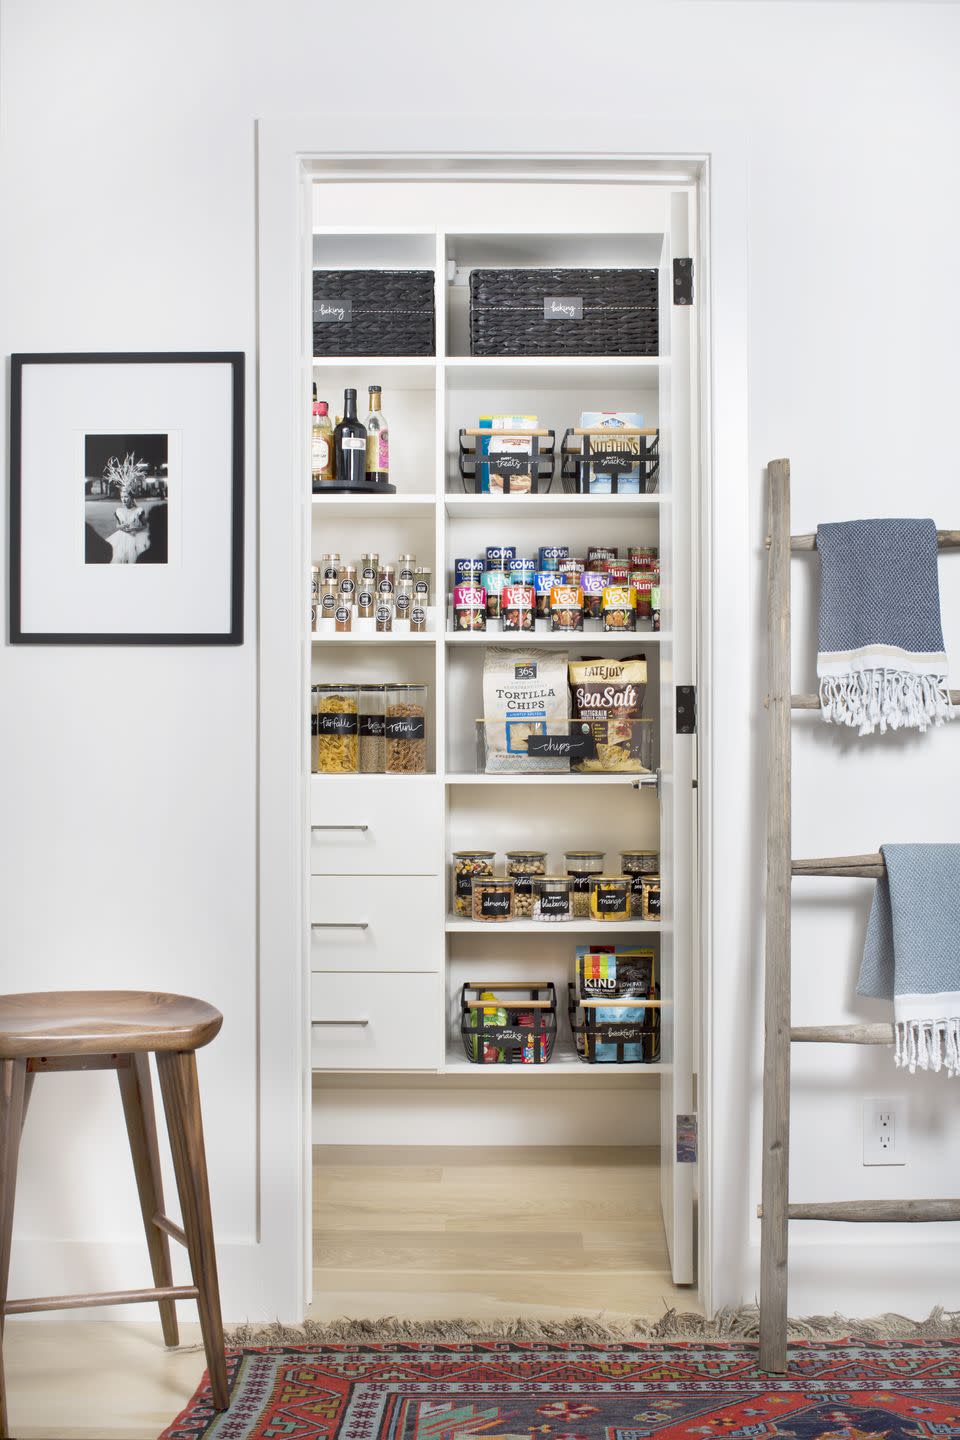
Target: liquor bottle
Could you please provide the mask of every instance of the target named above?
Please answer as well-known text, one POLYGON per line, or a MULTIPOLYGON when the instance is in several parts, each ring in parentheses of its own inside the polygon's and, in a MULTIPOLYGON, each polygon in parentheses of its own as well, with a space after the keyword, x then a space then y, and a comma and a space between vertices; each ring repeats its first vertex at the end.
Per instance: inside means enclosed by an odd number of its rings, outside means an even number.
POLYGON ((314 486, 335 481, 334 457, 333 428, 328 412, 328 403, 317 399, 317 387, 314 382, 313 389, 312 435, 311 459, 312 479, 314 486))
POLYGON ((336 475, 337 484, 353 486, 361 484, 365 478, 366 433, 364 425, 358 420, 356 406, 357 390, 347 388, 344 394, 344 416, 334 430, 336 475))
POLYGON ((369 386, 370 408, 366 423, 367 431, 366 454, 366 480, 385 485, 389 480, 389 435, 387 421, 381 409, 381 388, 378 384, 369 386))

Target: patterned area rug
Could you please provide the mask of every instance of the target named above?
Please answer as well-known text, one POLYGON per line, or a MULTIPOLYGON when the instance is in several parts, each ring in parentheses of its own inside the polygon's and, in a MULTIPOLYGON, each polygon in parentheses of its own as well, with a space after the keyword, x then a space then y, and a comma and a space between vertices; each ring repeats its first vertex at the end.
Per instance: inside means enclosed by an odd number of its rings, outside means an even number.
POLYGON ((507 1342, 280 1345, 245 1348, 230 1353, 231 1407, 221 1415, 211 1409, 206 1383, 160 1440, 484 1440, 690 1440, 723 1436, 730 1440, 957 1440, 960 1435, 960 1340, 806 1341, 791 1345, 789 1374, 776 1378, 757 1371, 755 1344, 721 1342, 568 1344, 507 1342))

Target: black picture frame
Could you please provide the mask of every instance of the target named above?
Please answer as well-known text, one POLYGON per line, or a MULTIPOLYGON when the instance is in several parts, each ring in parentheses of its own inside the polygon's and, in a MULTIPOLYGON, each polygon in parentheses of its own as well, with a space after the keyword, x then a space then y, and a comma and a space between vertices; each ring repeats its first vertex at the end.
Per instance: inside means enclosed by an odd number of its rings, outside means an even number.
POLYGON ((244 643, 244 528, 245 354, 239 351, 101 352, 17 353, 11 355, 10 416, 9 591, 8 635, 10 644, 136 646, 151 645, 224 646, 244 643), (230 584, 229 629, 138 633, 50 631, 23 629, 23 476, 25 449, 31 438, 25 434, 23 407, 25 373, 31 366, 68 366, 121 365, 226 366, 230 373, 230 481, 229 554, 230 584))

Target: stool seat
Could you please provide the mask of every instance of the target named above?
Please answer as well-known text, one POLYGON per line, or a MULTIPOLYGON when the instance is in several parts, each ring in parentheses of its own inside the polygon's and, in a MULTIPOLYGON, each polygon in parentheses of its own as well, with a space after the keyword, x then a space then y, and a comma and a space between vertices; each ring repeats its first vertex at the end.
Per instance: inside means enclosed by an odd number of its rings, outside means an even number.
POLYGON ((175 994, 129 991, 75 991, 24 993, 0 996, 0 1060, 145 1052, 192 1051, 209 1043, 220 1032, 223 1016, 214 1006, 200 1000, 175 994))

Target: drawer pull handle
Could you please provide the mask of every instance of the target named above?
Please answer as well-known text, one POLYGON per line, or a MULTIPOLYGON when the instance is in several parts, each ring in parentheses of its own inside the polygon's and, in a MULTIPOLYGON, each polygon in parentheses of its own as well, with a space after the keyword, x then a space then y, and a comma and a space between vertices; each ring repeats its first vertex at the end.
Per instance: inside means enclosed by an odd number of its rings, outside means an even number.
POLYGON ((314 831, 323 830, 354 830, 364 832, 368 831, 369 827, 367 824, 339 824, 335 825, 325 824, 313 824, 310 829, 314 831))
POLYGON ((311 1026, 342 1026, 365 1027, 369 1025, 369 1019, 365 1019, 319 1020, 311 1020, 311 1026))
POLYGON ((369 926, 369 922, 312 922, 311 928, 355 928, 361 930, 366 930, 369 926))

